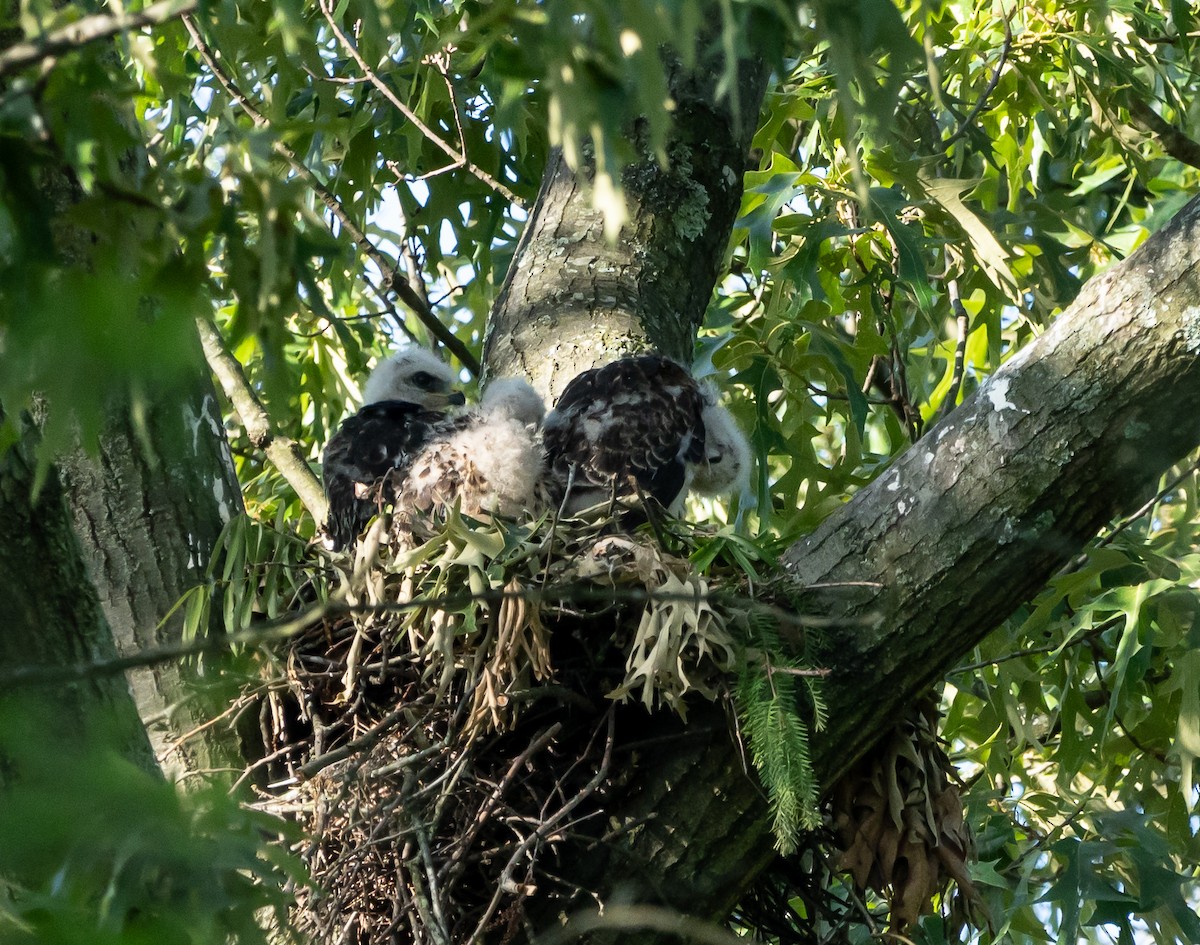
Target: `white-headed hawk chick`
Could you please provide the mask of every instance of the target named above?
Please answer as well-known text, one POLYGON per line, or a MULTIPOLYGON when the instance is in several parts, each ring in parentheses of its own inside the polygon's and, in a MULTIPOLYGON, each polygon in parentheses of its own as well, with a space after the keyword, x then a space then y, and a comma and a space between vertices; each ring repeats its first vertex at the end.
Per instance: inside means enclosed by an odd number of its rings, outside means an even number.
POLYGON ((551 492, 569 515, 604 502, 640 494, 654 499, 664 508, 677 512, 690 488, 713 495, 734 491, 747 480, 750 457, 747 441, 726 409, 718 404, 716 388, 698 383, 685 368, 672 360, 655 353, 626 357, 578 375, 568 385, 545 421, 544 440, 551 492))
POLYGON ((384 503, 395 501, 391 489, 392 473, 406 470, 440 424, 445 421, 448 407, 465 403, 462 393, 452 390, 456 377, 451 369, 430 352, 417 348, 407 348, 379 364, 371 374, 364 389, 364 407, 344 421, 324 449, 322 479, 330 508, 325 527, 330 547, 336 550, 351 544, 384 503))

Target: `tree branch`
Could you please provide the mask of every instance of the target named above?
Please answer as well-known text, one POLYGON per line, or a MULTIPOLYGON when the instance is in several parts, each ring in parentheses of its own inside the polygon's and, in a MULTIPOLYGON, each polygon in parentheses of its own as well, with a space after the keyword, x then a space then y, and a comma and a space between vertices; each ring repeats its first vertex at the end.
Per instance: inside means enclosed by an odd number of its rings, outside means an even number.
POLYGON ((251 388, 238 362, 228 350, 216 326, 206 319, 201 318, 196 321, 206 360, 241 420, 251 443, 264 453, 289 484, 318 523, 324 523, 327 512, 327 504, 321 484, 310 468, 297 441, 277 434, 266 410, 251 388))
POLYGON ((1163 472, 1200 442, 1200 426, 1189 407, 1200 399, 1200 268, 1200 199, 1196 199, 1125 261, 1092 280, 1050 329, 1010 361, 878 479, 788 552, 783 564, 797 587, 811 589, 803 598, 805 610, 845 619, 873 618, 871 625, 824 633, 829 648, 816 661, 834 669, 825 686, 831 724, 814 742, 814 763, 825 784, 838 776, 907 705, 912 696, 948 671, 956 660, 1030 597, 1117 513, 1139 506, 1163 472), (877 580, 879 589, 813 591, 815 582, 877 580))
POLYGON ((1168 155, 1185 164, 1200 168, 1200 143, 1189 137, 1184 132, 1161 117, 1143 100, 1131 94, 1128 98, 1128 106, 1131 122, 1137 129, 1154 137, 1158 144, 1168 155))
POLYGON ((1013 11, 1005 15, 1004 25, 1005 31, 1005 37, 999 58, 987 85, 970 111, 959 123, 958 127, 951 135, 940 142, 941 149, 946 150, 956 141, 971 129, 975 120, 986 105, 997 85, 1012 47, 1013 37, 1011 27, 1011 20, 1016 10, 1015 6, 1013 11))
POLYGON ((198 0, 161 0, 135 13, 111 15, 97 14, 86 16, 73 23, 52 32, 15 44, 0 54, 0 79, 35 63, 130 30, 161 24, 192 11, 196 8, 198 0))

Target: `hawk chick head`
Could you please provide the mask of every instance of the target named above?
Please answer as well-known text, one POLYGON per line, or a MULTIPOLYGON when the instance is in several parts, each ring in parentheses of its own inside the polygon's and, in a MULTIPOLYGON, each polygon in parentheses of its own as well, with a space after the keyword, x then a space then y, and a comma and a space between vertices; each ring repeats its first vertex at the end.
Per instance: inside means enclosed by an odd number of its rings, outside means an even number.
POLYGON ((741 493, 748 486, 751 463, 751 454, 748 440, 728 409, 718 403, 719 393, 713 385, 707 383, 701 386, 705 404, 701 412, 705 441, 705 457, 693 468, 692 489, 703 495, 714 496, 741 493))
POLYGON ((528 382, 523 379, 513 377, 497 378, 489 384, 481 399, 480 409, 509 418, 527 426, 535 427, 540 425, 545 413, 545 406, 541 397, 528 382))
POLYGON ((456 378, 451 368, 426 349, 410 347, 379 363, 371 374, 364 388, 364 404, 370 404, 385 401, 398 401, 415 404, 426 409, 444 409, 451 405, 461 405, 466 401, 461 392, 453 390, 456 378))

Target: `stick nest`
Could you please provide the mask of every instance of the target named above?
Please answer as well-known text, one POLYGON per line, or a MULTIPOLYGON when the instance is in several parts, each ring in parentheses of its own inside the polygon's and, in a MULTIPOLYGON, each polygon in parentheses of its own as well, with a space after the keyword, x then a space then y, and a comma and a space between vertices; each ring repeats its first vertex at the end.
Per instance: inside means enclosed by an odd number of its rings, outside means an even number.
POLYGON ((383 522, 374 527, 340 566, 331 600, 347 604, 295 638, 268 668, 261 725, 269 776, 263 779, 269 806, 298 820, 307 839, 299 849, 316 883, 300 892, 292 925, 306 941, 392 943, 506 942, 524 936, 527 905, 536 892, 539 910, 576 898, 581 891, 558 876, 558 859, 565 840, 601 842, 604 799, 621 786, 612 766, 616 703, 626 701, 683 712, 689 692, 714 699, 739 656, 729 618, 713 602, 708 583, 684 557, 665 553, 653 539, 612 534, 610 526, 479 523, 454 514, 416 547, 380 544, 383 522))

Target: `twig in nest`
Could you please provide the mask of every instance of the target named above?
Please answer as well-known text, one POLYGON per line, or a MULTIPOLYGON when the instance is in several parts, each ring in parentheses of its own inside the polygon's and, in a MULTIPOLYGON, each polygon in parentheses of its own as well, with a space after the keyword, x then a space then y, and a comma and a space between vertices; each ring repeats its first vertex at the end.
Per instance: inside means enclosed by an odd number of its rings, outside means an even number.
POLYGON ((466 866, 464 853, 472 847, 479 833, 497 804, 512 784, 520 771, 560 733, 563 724, 556 722, 538 735, 512 762, 502 779, 480 807, 466 833, 452 845, 454 852, 441 871, 446 877, 447 888, 454 887, 466 866))
POLYGON ((607 711, 607 730, 604 754, 597 772, 584 788, 525 838, 509 858, 492 898, 470 937, 470 941, 479 941, 486 930, 505 892, 511 889, 513 874, 521 860, 526 857, 535 844, 541 841, 603 783, 608 774, 614 741, 615 723, 614 706, 607 711))

